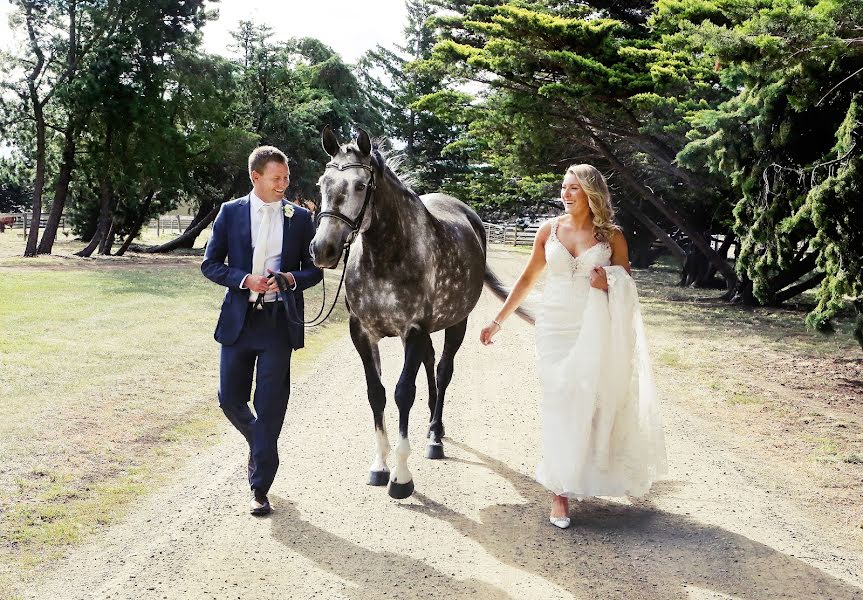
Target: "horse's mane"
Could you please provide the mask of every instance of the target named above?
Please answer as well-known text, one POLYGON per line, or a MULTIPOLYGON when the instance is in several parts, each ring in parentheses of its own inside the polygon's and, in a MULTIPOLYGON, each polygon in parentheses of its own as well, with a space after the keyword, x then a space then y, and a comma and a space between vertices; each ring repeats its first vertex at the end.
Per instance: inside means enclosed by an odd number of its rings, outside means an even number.
POLYGON ((386 138, 375 138, 373 141, 372 152, 379 164, 382 170, 385 174, 389 171, 405 190, 414 195, 413 189, 417 184, 418 180, 416 175, 403 168, 407 160, 407 155, 402 152, 397 152, 392 149, 389 142, 386 138))

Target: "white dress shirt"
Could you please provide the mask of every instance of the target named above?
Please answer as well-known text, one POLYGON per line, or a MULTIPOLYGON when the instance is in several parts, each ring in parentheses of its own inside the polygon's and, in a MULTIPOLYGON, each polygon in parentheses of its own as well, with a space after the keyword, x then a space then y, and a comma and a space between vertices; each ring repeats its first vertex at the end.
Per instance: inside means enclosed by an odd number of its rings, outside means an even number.
MULTIPOLYGON (((264 273, 254 273, 254 275, 266 276, 269 269, 275 272, 280 271, 280 265, 283 242, 284 215, 281 202, 270 203, 269 209, 274 211, 270 220, 270 231, 268 236, 264 269, 264 273)), ((252 191, 249 195, 251 239, 253 250, 257 244, 258 231, 263 218, 263 210, 266 204, 252 191)), ((274 292, 267 292, 264 297, 264 302, 271 302, 278 299, 278 294, 274 292)), ((245 277, 240 288, 246 288, 245 277)), ((254 302, 251 298, 251 293, 249 302, 254 302)))

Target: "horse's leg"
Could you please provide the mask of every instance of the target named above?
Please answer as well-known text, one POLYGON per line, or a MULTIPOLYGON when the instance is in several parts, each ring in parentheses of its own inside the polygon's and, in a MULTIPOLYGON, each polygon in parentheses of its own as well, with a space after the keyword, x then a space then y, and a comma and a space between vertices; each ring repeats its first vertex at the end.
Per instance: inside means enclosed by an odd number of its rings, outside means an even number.
POLYGON ((413 493, 414 485, 407 463, 410 452, 408 437, 409 414, 416 395, 416 379, 418 371, 431 346, 431 339, 428 333, 413 328, 404 340, 405 352, 405 360, 402 372, 395 389, 395 399, 399 412, 399 441, 396 447, 396 465, 391 476, 388 492, 391 497, 398 499, 406 498, 413 493))
POLYGON ((426 458, 444 458, 442 440, 445 434, 442 416, 446 390, 452 378, 454 367, 454 357, 463 342, 466 333, 467 323, 467 317, 463 321, 446 329, 444 347, 437 368, 437 377, 436 381, 437 393, 437 399, 429 426, 428 441, 426 452, 426 458))
MULTIPOLYGON (((437 388, 435 376, 435 353, 432 344, 429 344, 429 351, 424 358, 423 362, 426 372, 428 384, 429 392, 428 404, 430 413, 430 422, 433 418, 437 402, 437 388)), ((442 448, 439 456, 430 454, 431 446, 426 449, 426 458, 443 458, 442 448)))
POLYGON ((371 339, 363 329, 356 317, 350 316, 349 327, 354 345, 362 360, 367 383, 368 397, 373 414, 376 446, 374 459, 370 468, 369 485, 380 486, 386 485, 389 480, 390 474, 386 461, 390 448, 383 417, 386 400, 385 390, 380 378, 380 360, 377 341, 371 339))

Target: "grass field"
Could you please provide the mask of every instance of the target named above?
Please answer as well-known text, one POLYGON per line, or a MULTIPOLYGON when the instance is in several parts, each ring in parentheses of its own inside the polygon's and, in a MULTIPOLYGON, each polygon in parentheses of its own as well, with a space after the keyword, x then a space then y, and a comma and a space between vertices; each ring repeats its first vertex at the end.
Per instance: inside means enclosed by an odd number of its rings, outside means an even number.
MULTIPOLYGON (((63 553, 68 545, 80 541, 117 517, 129 501, 167 479, 176 465, 214 440, 225 423, 216 398, 219 347, 212 337, 223 291, 200 275, 200 256, 141 256, 82 259, 69 256, 82 245, 61 241, 54 256, 22 260, 23 239, 7 231, 0 240, 0 501, 0 599, 7 580, 25 578, 63 553)), ((305 350, 293 356, 292 373, 298 377, 309 369, 326 343, 346 333, 344 302, 339 302, 328 325, 308 332, 305 350)), ((305 296, 312 317, 321 303, 319 285, 305 296)), ((331 298, 339 282, 335 273, 327 273, 327 288, 331 298)))

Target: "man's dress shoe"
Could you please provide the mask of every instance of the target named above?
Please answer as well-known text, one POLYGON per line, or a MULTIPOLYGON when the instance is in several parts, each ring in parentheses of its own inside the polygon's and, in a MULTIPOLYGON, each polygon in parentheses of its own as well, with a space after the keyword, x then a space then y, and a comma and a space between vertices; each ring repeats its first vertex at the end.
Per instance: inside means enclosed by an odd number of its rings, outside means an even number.
POLYGON ((261 516, 266 515, 272 512, 272 509, 267 497, 265 496, 253 495, 253 496, 250 502, 250 514, 257 516, 261 516))

